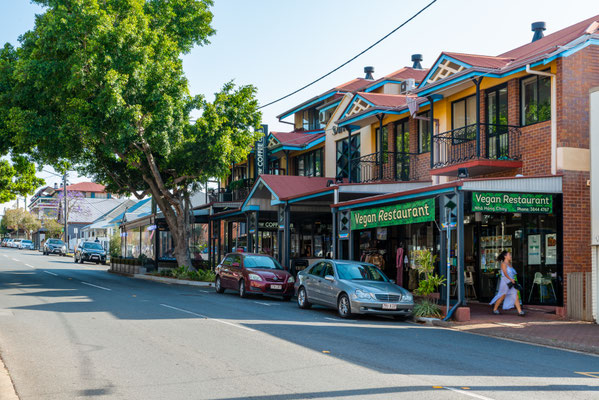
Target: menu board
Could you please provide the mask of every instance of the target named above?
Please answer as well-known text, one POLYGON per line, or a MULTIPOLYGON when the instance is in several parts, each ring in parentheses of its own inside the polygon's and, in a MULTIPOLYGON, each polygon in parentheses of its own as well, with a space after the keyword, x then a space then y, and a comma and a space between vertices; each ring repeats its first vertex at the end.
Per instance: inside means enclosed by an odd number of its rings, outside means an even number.
POLYGON ((545 237, 545 263, 548 265, 552 265, 557 263, 557 234, 546 234, 545 237))
POLYGON ((495 236, 485 236, 481 237, 481 269, 496 269, 500 268, 500 263, 496 261, 497 258, 500 252, 504 251, 512 252, 512 235, 497 235, 495 236))
POLYGON ((537 234, 538 235, 528 235, 528 265, 537 265, 541 264, 541 235, 537 234))

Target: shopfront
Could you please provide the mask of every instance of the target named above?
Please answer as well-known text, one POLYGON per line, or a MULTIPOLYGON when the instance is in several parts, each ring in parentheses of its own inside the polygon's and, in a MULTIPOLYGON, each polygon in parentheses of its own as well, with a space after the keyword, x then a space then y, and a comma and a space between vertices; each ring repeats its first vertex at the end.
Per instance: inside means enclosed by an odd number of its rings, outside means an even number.
POLYGON ((432 197, 419 200, 368 208, 352 210, 350 214, 351 222, 352 259, 371 263, 382 269, 388 277, 407 289, 412 290, 416 289, 418 285, 418 275, 416 269, 417 259, 422 252, 428 250, 438 258, 440 248, 438 231, 435 217, 438 213, 437 201, 432 197))
POLYGON ((563 282, 562 232, 561 225, 562 195, 558 194, 493 192, 479 192, 475 191, 465 194, 465 259, 466 271, 473 273, 474 290, 469 290, 469 295, 483 301, 488 301, 495 295, 501 265, 495 260, 501 251, 511 251, 513 260, 512 264, 518 273, 517 279, 524 289, 521 295, 524 304, 554 305, 561 307, 563 282))

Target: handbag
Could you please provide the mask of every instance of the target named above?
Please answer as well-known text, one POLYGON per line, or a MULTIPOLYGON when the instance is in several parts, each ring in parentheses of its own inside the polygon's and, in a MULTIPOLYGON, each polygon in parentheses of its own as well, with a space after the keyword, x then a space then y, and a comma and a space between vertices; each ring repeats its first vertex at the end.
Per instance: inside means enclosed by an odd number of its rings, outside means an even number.
POLYGON ((522 291, 523 290, 522 286, 518 283, 517 282, 515 283, 510 282, 507 284, 509 289, 514 288, 518 291, 522 291))

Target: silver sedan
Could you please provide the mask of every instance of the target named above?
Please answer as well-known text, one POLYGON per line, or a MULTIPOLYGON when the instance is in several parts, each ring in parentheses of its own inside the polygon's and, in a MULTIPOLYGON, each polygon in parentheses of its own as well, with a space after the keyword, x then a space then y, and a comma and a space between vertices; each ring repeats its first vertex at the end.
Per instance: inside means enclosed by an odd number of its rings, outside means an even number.
POLYGON ((298 274, 295 285, 298 304, 300 308, 306 309, 315 304, 337 309, 339 316, 346 319, 353 314, 378 314, 395 316, 404 318, 412 315, 414 304, 413 296, 410 292, 390 281, 381 270, 373 265, 361 262, 342 260, 319 260, 298 274))

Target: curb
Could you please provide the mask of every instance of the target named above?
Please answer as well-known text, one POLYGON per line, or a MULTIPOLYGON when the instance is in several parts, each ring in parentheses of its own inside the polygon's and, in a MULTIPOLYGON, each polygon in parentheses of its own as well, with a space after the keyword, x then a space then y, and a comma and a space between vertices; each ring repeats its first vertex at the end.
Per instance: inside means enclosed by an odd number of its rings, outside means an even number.
POLYGON ((1 358, 0 359, 0 398, 4 400, 20 400, 15 390, 14 385, 7 369, 1 358))
POLYGON ((171 284, 185 285, 189 286, 206 287, 212 287, 215 285, 211 282, 193 281, 175 279, 171 278, 161 277, 149 275, 139 274, 135 274, 133 275, 128 275, 133 277, 133 278, 151 281, 162 283, 171 284))
POLYGON ((442 320, 437 318, 421 317, 414 317, 415 321, 424 323, 426 325, 431 326, 435 326, 444 327, 448 328, 452 326, 451 322, 442 320))

